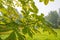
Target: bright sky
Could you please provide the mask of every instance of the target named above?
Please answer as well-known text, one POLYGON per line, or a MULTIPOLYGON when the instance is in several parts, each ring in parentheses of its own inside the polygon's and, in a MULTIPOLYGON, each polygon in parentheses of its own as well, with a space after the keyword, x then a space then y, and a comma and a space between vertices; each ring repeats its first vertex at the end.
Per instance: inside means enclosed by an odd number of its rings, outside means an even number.
POLYGON ((34 0, 38 9, 39 9, 39 14, 42 13, 44 13, 45 16, 49 14, 47 13, 54 10, 58 10, 56 11, 60 12, 58 11, 60 7, 60 0, 56 0, 53 2, 49 2, 49 4, 48 5, 44 5, 44 3, 40 3, 39 0, 34 0))

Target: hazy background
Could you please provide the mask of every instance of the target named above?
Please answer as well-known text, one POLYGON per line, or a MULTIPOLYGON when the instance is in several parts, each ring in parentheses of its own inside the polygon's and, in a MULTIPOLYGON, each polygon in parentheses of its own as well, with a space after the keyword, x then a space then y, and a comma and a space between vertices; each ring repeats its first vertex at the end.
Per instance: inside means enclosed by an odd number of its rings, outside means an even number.
POLYGON ((39 2, 39 0, 34 0, 38 9, 39 9, 39 14, 42 13, 44 13, 45 16, 48 15, 48 12, 56 10, 59 12, 60 4, 60 0, 56 0, 53 2, 49 2, 48 5, 44 5, 44 3, 43 2, 39 2))

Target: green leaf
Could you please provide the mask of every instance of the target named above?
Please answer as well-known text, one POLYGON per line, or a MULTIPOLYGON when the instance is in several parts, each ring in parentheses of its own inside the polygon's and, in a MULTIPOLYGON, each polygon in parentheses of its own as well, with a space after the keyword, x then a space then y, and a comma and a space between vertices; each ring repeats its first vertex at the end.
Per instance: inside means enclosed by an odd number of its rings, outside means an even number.
POLYGON ((32 39, 33 35, 32 31, 29 31, 28 29, 28 34, 32 39))
POLYGON ((8 3, 12 3, 14 1, 12 0, 7 0, 8 3))
POLYGON ((9 35, 10 36, 5 39, 6 40, 17 40, 16 37, 16 36, 15 32, 13 32, 9 35))
POLYGON ((9 28, 4 24, 0 24, 0 32, 7 32, 11 30, 10 26, 9 28))
POLYGON ((30 10, 34 12, 34 13, 38 13, 38 8, 36 7, 34 1, 33 3, 32 1, 30 10))
POLYGON ((3 0, 0 0, 0 4, 2 1, 3 0))
POLYGON ((2 40, 1 37, 0 40, 2 40))
POLYGON ((4 8, 0 8, 0 10, 2 13, 2 14, 6 15, 7 14, 7 10, 4 8))
POLYGON ((47 5, 49 2, 49 0, 44 0, 44 4, 47 5))
POLYGON ((4 22, 0 21, 0 24, 6 24, 4 22))
POLYGON ((3 8, 3 6, 1 2, 0 4, 0 8, 3 8))
POLYGON ((22 31, 23 31, 23 34, 29 33, 27 34, 31 37, 33 37, 33 33, 29 27, 25 27, 22 31))
POLYGON ((33 37, 33 33, 29 27, 28 29, 27 32, 28 30, 28 35, 32 38, 33 37))
POLYGON ((8 14, 8 15, 11 19, 15 21, 16 20, 20 17, 19 14, 16 9, 10 6, 8 6, 8 9, 7 9, 9 13, 8 14))
POLYGON ((52 2, 55 0, 50 0, 52 2))
POLYGON ((5 16, 0 17, 2 18, 1 21, 5 23, 10 23, 11 21, 11 19, 5 16))
POLYGON ((17 32, 18 40, 26 40, 24 35, 20 34, 22 33, 17 32))
POLYGON ((39 33, 40 33, 40 31, 34 28, 33 27, 34 32, 39 33))
POLYGON ((43 2, 45 0, 39 0, 39 2, 43 2))
POLYGON ((23 34, 25 34, 27 33, 27 28, 26 27, 22 30, 23 34))

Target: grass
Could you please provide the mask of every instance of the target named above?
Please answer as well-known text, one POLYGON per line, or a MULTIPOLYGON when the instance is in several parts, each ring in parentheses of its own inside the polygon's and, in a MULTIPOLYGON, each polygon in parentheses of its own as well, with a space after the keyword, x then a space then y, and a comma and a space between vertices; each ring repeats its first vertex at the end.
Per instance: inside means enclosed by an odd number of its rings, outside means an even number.
POLYGON ((47 33, 49 32, 44 32, 40 34, 41 33, 36 33, 33 37, 33 38, 28 37, 27 40, 60 40, 60 29, 55 29, 56 33, 57 31, 57 36, 56 36, 52 34, 47 33))
MULTIPOLYGON (((55 29, 56 32, 57 32, 57 36, 54 35, 52 34, 50 34, 48 32, 42 32, 40 29, 41 33, 37 33, 35 35, 33 35, 33 38, 30 37, 28 36, 27 36, 27 40, 60 40, 60 29, 55 29)), ((2 35, 2 38, 4 38, 5 39, 8 35, 4 35, 4 36, 2 35), (5 37, 4 37, 5 36, 5 37)))

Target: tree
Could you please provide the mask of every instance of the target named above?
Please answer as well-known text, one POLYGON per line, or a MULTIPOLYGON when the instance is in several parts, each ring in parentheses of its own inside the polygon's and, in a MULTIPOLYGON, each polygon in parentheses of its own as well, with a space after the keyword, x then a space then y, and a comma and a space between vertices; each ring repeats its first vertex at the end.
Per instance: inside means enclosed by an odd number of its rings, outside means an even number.
MULTIPOLYGON (((26 40, 26 36, 25 35, 27 34, 31 37, 33 37, 33 33, 34 34, 37 32, 39 32, 38 28, 40 27, 44 29, 42 30, 45 30, 52 33, 56 34, 56 32, 52 30, 53 29, 49 27, 51 26, 49 22, 48 22, 44 19, 43 14, 39 15, 40 16, 37 15, 38 11, 38 9, 35 5, 34 1, 32 0, 0 0, 0 13, 1 11, 0 20, 0 36, 2 34, 6 34, 10 32, 11 32, 9 36, 5 39, 3 40, 26 40), (15 6, 21 7, 22 8, 21 13, 23 14, 20 15, 15 8, 15 6), (32 12, 34 14, 29 14, 32 12), (15 1, 15 5, 14 3, 15 1), (21 17, 22 15, 22 19, 21 17)), ((43 0, 42 3, 43 1, 45 5, 47 5, 49 1, 48 0, 43 0)), ((52 0, 51 0, 50 1, 54 1, 52 0)), ((42 0, 40 0, 40 1, 41 1, 42 0)))
POLYGON ((60 16, 59 16, 57 22, 58 22, 58 26, 60 29, 60 16))
POLYGON ((48 15, 47 17, 46 15, 46 19, 50 22, 51 22, 54 27, 52 28, 58 28, 58 19, 59 15, 58 15, 57 11, 51 11, 48 15))

